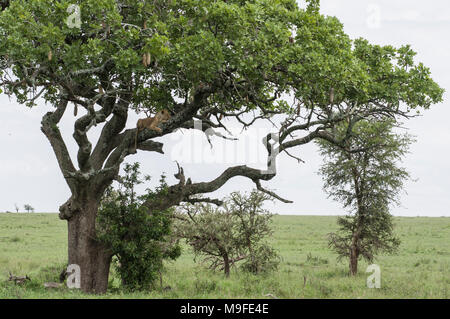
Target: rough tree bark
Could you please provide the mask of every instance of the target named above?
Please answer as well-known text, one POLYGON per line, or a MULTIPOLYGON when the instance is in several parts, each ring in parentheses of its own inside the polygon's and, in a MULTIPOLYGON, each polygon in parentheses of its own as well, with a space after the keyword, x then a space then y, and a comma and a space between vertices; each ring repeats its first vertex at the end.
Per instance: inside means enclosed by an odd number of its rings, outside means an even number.
POLYGON ((75 264, 79 266, 81 272, 80 276, 82 292, 101 294, 107 292, 108 279, 112 254, 107 247, 96 240, 96 219, 101 195, 95 192, 86 184, 80 190, 81 196, 78 194, 76 198, 72 196, 65 204, 60 207, 60 218, 67 220, 68 226, 68 264, 75 264))
POLYGON ((229 259, 228 254, 225 253, 223 257, 224 267, 224 272, 226 277, 228 278, 230 275, 230 263, 229 259))
POLYGON ((107 289, 110 264, 112 255, 108 248, 96 241, 95 222, 99 202, 98 198, 87 198, 83 202, 79 200, 75 201, 71 199, 69 202, 62 206, 60 215, 68 221, 68 263, 80 266, 81 274, 81 290, 88 293, 105 293, 107 289))
POLYGON ((358 260, 357 243, 358 240, 355 234, 352 239, 351 249, 350 250, 349 269, 350 275, 355 276, 357 273, 358 260))
POLYGON ((359 254, 359 249, 358 249, 360 242, 363 223, 364 209, 362 195, 363 197, 362 186, 360 180, 360 174, 356 168, 353 168, 352 171, 353 179, 357 201, 357 223, 356 228, 352 236, 352 240, 350 249, 349 268, 349 272, 351 276, 355 276, 357 273, 359 254))

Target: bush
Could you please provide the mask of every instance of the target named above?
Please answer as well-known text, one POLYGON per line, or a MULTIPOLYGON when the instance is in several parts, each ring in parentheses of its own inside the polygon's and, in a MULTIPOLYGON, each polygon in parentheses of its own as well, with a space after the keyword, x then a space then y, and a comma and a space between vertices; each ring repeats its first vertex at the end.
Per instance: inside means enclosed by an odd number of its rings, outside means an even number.
POLYGON ((172 210, 148 212, 141 204, 150 197, 166 190, 167 186, 163 175, 160 186, 154 191, 147 190, 147 195, 137 196, 134 189, 136 185, 143 183, 140 178, 139 163, 133 165, 127 164, 125 168, 125 176, 119 179, 119 188, 115 191, 112 187, 107 190, 100 206, 98 217, 98 239, 109 247, 117 258, 117 262, 114 264, 124 287, 137 290, 150 288, 161 273, 164 259, 176 259, 180 254, 180 247, 177 241, 171 237, 172 210))
POLYGON ((30 205, 29 204, 25 204, 24 206, 24 210, 28 212, 26 213, 34 212, 35 209, 30 205))
POLYGON ((209 204, 198 203, 194 205, 188 204, 183 206, 182 210, 178 213, 176 227, 178 237, 186 239, 187 243, 193 248, 196 257, 201 256, 204 262, 208 263, 210 268, 223 270, 227 277, 230 273, 230 268, 240 262, 242 270, 257 273, 276 269, 279 263, 279 255, 264 240, 273 233, 270 227, 272 214, 262 208, 264 202, 270 199, 266 194, 254 190, 250 195, 242 195, 238 192, 232 193, 230 197, 226 199, 221 207, 215 207, 209 204))
POLYGON ((245 260, 241 266, 243 270, 253 273, 258 273, 270 271, 277 269, 280 261, 280 258, 278 254, 272 247, 268 246, 269 245, 265 243, 261 244, 255 248, 249 258, 245 259, 245 260))

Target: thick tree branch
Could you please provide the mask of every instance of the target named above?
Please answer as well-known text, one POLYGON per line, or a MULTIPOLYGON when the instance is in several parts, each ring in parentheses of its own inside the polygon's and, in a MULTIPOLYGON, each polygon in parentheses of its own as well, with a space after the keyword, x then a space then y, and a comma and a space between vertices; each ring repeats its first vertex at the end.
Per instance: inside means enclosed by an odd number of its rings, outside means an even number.
MULTIPOLYGON (((185 180, 184 173, 180 167, 176 177, 180 180, 180 183, 176 185, 170 186, 167 193, 159 199, 153 199, 144 203, 144 205, 149 211, 156 210, 163 210, 176 205, 184 201, 189 202, 192 196, 200 194, 210 193, 215 191, 222 187, 226 182, 234 177, 242 176, 248 178, 258 184, 260 180, 271 180, 275 175, 275 173, 271 174, 267 174, 263 171, 242 165, 228 168, 219 176, 215 179, 209 182, 192 183, 190 179, 185 180)), ((278 195, 277 198, 286 202, 290 202, 280 198, 278 195)))
MULTIPOLYGON (((134 148, 135 138, 137 138, 138 149, 142 143, 153 138, 171 133, 188 121, 192 119, 195 114, 205 105, 207 97, 214 91, 214 87, 209 85, 203 85, 196 90, 196 91, 193 101, 185 105, 177 105, 178 112, 167 122, 160 125, 162 132, 160 133, 156 131, 147 129, 136 135, 137 128, 128 130, 120 134, 112 141, 112 145, 117 145, 108 158, 104 166, 106 170, 114 174, 113 172, 118 171, 121 163, 124 161, 125 157, 136 152, 134 148)), ((108 173, 107 178, 111 177, 108 173)))
POLYGON ((73 191, 75 185, 73 180, 70 175, 71 173, 75 173, 76 171, 71 159, 65 143, 57 125, 60 121, 66 109, 68 101, 62 98, 54 112, 49 112, 43 116, 41 124, 41 131, 45 134, 49 141, 52 147, 57 159, 58 163, 63 174, 68 184, 72 191, 73 191))
POLYGON ((147 140, 138 145, 138 149, 145 151, 156 152, 161 153, 159 154, 164 154, 163 149, 163 143, 157 142, 151 140, 147 140))
POLYGON ((106 159, 115 145, 115 137, 125 128, 128 117, 128 108, 129 104, 126 99, 121 98, 117 104, 114 104, 114 100, 110 99, 107 103, 107 107, 110 107, 113 114, 114 114, 111 120, 106 123, 102 130, 100 137, 91 157, 94 164, 95 169, 100 169, 103 165, 106 159))

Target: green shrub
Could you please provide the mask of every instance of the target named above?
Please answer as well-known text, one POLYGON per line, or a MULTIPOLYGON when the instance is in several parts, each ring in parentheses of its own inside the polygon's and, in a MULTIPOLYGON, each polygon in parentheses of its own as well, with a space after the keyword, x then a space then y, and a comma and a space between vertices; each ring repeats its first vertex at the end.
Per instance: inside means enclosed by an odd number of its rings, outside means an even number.
MULTIPOLYGON (((164 191, 167 187, 164 175, 161 179, 161 185, 154 191, 147 190, 147 194, 138 197, 135 192, 135 186, 144 182, 140 178, 139 163, 133 165, 127 164, 125 168, 125 176, 119 178, 119 189, 108 188, 100 206, 98 217, 98 239, 109 247, 117 258, 114 264, 124 287, 133 290, 151 289, 162 270, 164 259, 176 259, 180 254, 180 247, 177 241, 171 239, 171 210, 148 212, 141 204, 150 197, 164 191)), ((145 180, 150 179, 145 176, 145 180)))

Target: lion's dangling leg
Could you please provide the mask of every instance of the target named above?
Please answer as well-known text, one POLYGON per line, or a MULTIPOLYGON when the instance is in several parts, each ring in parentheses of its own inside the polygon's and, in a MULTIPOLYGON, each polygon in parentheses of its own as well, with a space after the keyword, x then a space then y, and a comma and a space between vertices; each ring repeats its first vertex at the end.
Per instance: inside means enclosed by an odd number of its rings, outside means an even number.
POLYGON ((162 132, 161 127, 160 129, 157 125, 162 122, 157 121, 153 121, 151 125, 150 124, 149 129, 156 131, 160 133, 162 132))

